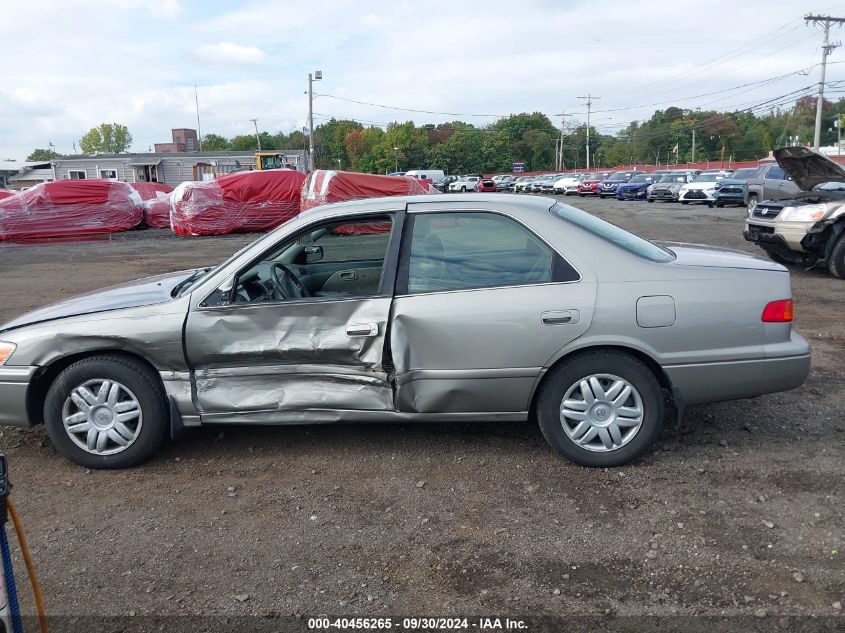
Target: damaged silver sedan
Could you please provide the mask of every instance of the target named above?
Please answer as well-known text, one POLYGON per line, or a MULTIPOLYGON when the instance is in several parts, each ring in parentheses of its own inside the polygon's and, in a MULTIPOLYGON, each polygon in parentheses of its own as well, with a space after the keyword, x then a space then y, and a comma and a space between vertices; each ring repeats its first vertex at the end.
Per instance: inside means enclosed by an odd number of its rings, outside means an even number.
POLYGON ((537 421, 551 447, 568 459, 587 466, 623 465, 649 449, 670 412, 679 420, 686 405, 754 396, 798 387, 809 373, 808 343, 791 328, 792 306, 789 274, 781 265, 743 253, 693 245, 652 243, 577 209, 550 199, 475 194, 459 198, 395 197, 332 205, 306 212, 248 246, 215 268, 167 274, 85 295, 43 308, 0 326, 0 424, 45 424, 53 444, 69 459, 90 468, 128 467, 147 459, 166 437, 200 425, 353 422, 537 421))

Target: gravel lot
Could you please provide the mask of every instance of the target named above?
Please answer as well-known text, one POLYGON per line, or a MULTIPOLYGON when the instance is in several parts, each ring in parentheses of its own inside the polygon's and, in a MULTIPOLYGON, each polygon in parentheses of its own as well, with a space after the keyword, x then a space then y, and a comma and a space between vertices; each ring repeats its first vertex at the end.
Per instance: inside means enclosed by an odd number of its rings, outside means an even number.
MULTIPOLYGON (((385 425, 202 429, 164 447, 152 462, 129 471, 89 472, 58 457, 41 428, 0 430, 0 447, 8 453, 18 509, 22 514, 50 614, 143 615, 147 614, 286 615, 292 614, 567 615, 755 615, 774 627, 782 616, 837 616, 845 599, 845 420, 842 416, 845 284, 821 271, 792 270, 797 328, 813 345, 813 372, 803 389, 767 397, 691 408, 679 433, 667 427, 652 454, 633 465, 613 470, 587 470, 554 456, 533 424, 385 425)), ((252 239, 248 236, 182 239, 163 231, 140 231, 103 240, 0 246, 0 322, 33 308, 77 293, 151 274, 218 262, 252 239)), ((570 202, 649 238, 697 242, 757 252, 741 238, 744 210, 570 198, 570 202)), ((20 587, 24 612, 35 612, 26 587, 20 587)))

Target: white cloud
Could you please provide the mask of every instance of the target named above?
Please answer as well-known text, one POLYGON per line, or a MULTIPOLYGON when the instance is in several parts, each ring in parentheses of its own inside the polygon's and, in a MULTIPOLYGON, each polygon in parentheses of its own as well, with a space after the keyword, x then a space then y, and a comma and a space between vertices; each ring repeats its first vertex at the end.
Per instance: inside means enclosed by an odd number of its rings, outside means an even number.
POLYGON ((204 61, 217 64, 261 64, 266 58, 265 53, 259 48, 255 46, 245 46, 229 42, 221 42, 213 44, 206 44, 199 46, 196 52, 199 58, 204 61))
MULTIPOLYGON (((584 120, 582 96, 588 92, 603 98, 594 102, 593 123, 615 129, 670 105, 730 108, 763 101, 818 81, 817 70, 744 93, 738 90, 697 99, 683 99, 770 77, 817 63, 821 36, 816 29, 806 28, 792 1, 770 0, 765 11, 730 0, 712 0, 705 11, 694 0, 680 0, 668 10, 664 0, 608 0, 599 11, 587 1, 524 0, 515 11, 510 0, 489 0, 482 15, 473 3, 439 2, 420 3, 362 0, 344 5, 331 0, 311 0, 307 3, 215 0, 112 0, 107 12, 101 0, 40 0, 45 11, 33 12, 26 3, 5 2, 0 23, 0 42, 15 55, 5 60, 0 90, 0 158, 21 158, 52 141, 60 152, 69 152, 84 132, 103 121, 126 123, 135 138, 135 151, 169 139, 171 127, 195 126, 193 84, 198 85, 202 131, 230 135, 251 132, 250 118, 258 118, 260 129, 285 132, 302 126, 308 106, 304 93, 308 72, 322 70, 325 78, 315 86, 316 92, 387 105, 464 114, 453 116, 398 111, 318 97, 314 103, 318 118, 334 116, 381 123, 411 119, 420 124, 460 119, 483 125, 492 119, 467 114, 533 111, 575 113, 573 119, 584 120), (702 36, 701 24, 719 24, 702 36), (746 24, 754 24, 754 35, 747 35, 746 24)), ((830 65, 827 81, 838 81, 845 65, 830 65)), ((824 1, 810 0, 815 6, 800 6, 801 12, 825 10, 824 1)), ((830 61, 845 60, 844 48, 835 50, 830 61)))

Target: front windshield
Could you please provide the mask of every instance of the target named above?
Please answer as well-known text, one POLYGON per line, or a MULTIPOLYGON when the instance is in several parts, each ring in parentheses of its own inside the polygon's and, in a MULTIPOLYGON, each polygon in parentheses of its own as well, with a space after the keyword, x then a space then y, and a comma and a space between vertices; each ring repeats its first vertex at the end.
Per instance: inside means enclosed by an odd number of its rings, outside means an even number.
POLYGON ((628 177, 626 172, 615 172, 610 175, 608 179, 611 180, 623 180, 628 177))
POLYGON ((693 182, 714 182, 722 178, 721 174, 713 173, 702 173, 694 178, 693 182))
POLYGON ((605 178, 606 174, 599 173, 595 173, 590 175, 587 179, 590 180, 600 180, 605 178))
POLYGON ((686 182, 686 176, 679 174, 675 175, 671 174, 667 174, 662 177, 659 182, 662 183, 682 183, 686 182))
POLYGON ((640 183, 649 182, 651 179, 651 177, 644 174, 640 174, 633 177, 629 180, 629 183, 640 183))
POLYGON ((653 243, 604 220, 569 205, 557 203, 552 206, 550 210, 553 215, 625 250, 639 257, 658 263, 666 263, 674 260, 674 255, 669 251, 660 247, 653 243))

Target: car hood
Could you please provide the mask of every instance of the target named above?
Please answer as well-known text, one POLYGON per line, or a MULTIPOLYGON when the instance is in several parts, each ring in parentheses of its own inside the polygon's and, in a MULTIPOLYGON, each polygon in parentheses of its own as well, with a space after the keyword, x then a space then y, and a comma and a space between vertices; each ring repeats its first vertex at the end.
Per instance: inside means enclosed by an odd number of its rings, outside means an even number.
POLYGON ((673 242, 654 242, 657 244, 673 252, 676 257, 674 264, 685 266, 715 267, 724 268, 767 270, 776 271, 787 271, 784 267, 766 258, 762 258, 742 251, 713 247, 705 245, 673 242))
POLYGON ((171 300, 173 289, 182 281, 194 274, 198 270, 188 270, 145 278, 126 284, 109 287, 89 293, 76 296, 29 312, 0 326, 0 332, 41 322, 68 317, 162 303, 171 300))
POLYGON ((802 190, 809 191, 816 185, 826 182, 845 182, 845 170, 829 158, 807 147, 797 146, 778 149, 774 151, 774 156, 777 162, 802 190))

